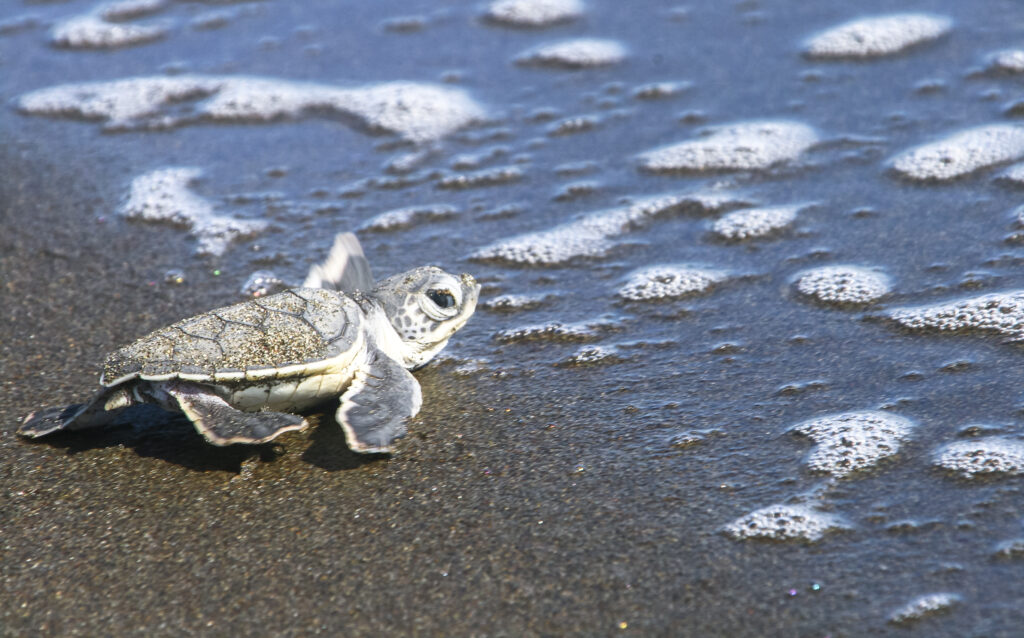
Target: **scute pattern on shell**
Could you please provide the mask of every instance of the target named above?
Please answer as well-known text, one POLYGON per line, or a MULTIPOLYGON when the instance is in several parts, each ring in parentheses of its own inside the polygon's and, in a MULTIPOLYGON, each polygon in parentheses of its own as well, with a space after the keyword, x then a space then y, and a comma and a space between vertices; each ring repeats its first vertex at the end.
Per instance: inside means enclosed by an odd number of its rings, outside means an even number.
POLYGON ((354 341, 353 328, 358 326, 358 309, 352 300, 334 291, 299 288, 215 310, 183 320, 142 338, 110 355, 105 363, 101 382, 109 386, 136 375, 153 376, 184 374, 212 377, 219 372, 234 370, 273 369, 316 361, 335 356, 348 349, 354 341))

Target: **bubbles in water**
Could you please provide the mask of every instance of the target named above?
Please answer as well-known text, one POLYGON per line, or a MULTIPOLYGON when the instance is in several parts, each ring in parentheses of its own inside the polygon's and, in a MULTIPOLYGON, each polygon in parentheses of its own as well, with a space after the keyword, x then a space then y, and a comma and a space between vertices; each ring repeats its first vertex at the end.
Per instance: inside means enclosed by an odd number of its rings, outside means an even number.
POLYGON ((889 617, 889 622, 895 624, 911 624, 929 616, 948 611, 952 607, 960 602, 960 596, 952 593, 934 593, 917 597, 906 605, 894 611, 889 617))
POLYGON ((1024 157, 1024 127, 1005 124, 995 124, 974 128, 954 134, 936 142, 927 144, 905 151, 891 160, 891 166, 898 173, 908 178, 920 180, 949 180, 995 164, 1014 160, 1024 157))
POLYGON ((51 43, 56 46, 71 48, 112 48, 136 45, 150 42, 163 37, 167 34, 167 28, 162 25, 145 25, 117 23, 110 20, 123 20, 159 10, 163 6, 163 2, 153 2, 149 0, 133 0, 98 6, 92 13, 70 17, 56 24, 51 31, 51 43))
POLYGON ((750 513, 736 520, 724 527, 724 532, 735 539, 760 539, 782 541, 796 540, 814 542, 821 540, 827 533, 847 529, 851 526, 841 517, 817 510, 805 505, 773 504, 750 513))
POLYGON ((591 180, 584 180, 575 182, 568 183, 559 188, 552 198, 554 201, 570 201, 593 195, 602 189, 602 183, 591 180))
POLYGON ((395 33, 412 33, 421 31, 427 27, 429 20, 426 16, 418 15, 408 15, 404 16, 398 16, 384 20, 380 25, 383 30, 395 33))
POLYGON ((625 47, 617 41, 611 40, 583 38, 540 46, 522 53, 515 58, 516 64, 579 69, 613 65, 623 62, 627 55, 625 47))
POLYGON ((703 444, 707 439, 710 434, 717 434, 720 432, 713 430, 686 430, 673 434, 668 440, 668 445, 678 449, 688 449, 703 444))
POLYGON ((610 330, 611 326, 605 322, 586 322, 569 324, 558 322, 550 322, 548 323, 524 326, 519 328, 504 330, 499 332, 494 336, 497 340, 507 343, 517 343, 533 341, 589 341, 599 338, 603 332, 610 330))
POLYGON ((696 268, 678 264, 671 264, 648 267, 631 273, 626 284, 618 291, 618 295, 626 300, 637 301, 645 301, 674 298, 708 291, 715 284, 725 280, 728 276, 724 271, 696 268))
POLYGON ((792 427, 790 431, 807 436, 817 443, 805 461, 812 471, 823 472, 836 477, 844 477, 855 472, 874 466, 883 459, 897 454, 902 443, 907 440, 914 426, 913 421, 897 415, 878 411, 862 411, 834 414, 803 422, 792 427))
POLYGON ((221 10, 211 10, 198 14, 190 20, 189 25, 194 29, 199 31, 220 29, 226 26, 237 17, 237 12, 221 10))
POLYGON ((207 200, 191 192, 188 188, 191 183, 202 175, 202 171, 196 168, 176 167, 161 169, 136 177, 132 182, 128 199, 121 209, 121 213, 128 218, 152 222, 169 223, 190 228, 192 234, 199 239, 198 253, 212 255, 221 255, 233 240, 253 236, 266 230, 267 222, 252 220, 242 220, 215 214, 213 204, 207 200))
POLYGON ((490 4, 485 14, 488 19, 505 24, 522 27, 545 27, 550 25, 575 19, 581 16, 584 11, 584 3, 580 0, 496 0, 490 4))
POLYGON ((536 309, 544 304, 549 296, 547 295, 528 295, 506 294, 492 297, 480 305, 487 310, 505 312, 513 312, 536 309))
POLYGON ((584 115, 567 118, 553 123, 546 129, 549 136, 560 136, 580 133, 592 130, 598 127, 602 119, 593 115, 584 115))
POLYGON ((967 329, 991 330, 1009 336, 1013 340, 1024 340, 1024 290, 990 294, 941 304, 893 309, 888 313, 889 317, 905 327, 913 329, 933 328, 943 331, 959 331, 967 329))
POLYGON ((988 57, 988 70, 993 71, 1009 73, 1020 73, 1024 72, 1024 50, 1018 49, 1011 49, 995 52, 988 57))
POLYGON ((768 236, 789 226, 794 222, 801 207, 797 206, 784 206, 780 207, 745 209, 735 211, 724 216, 715 222, 712 227, 713 231, 723 238, 731 240, 740 240, 768 236))
POLYGON ((639 227, 658 217, 672 212, 689 209, 705 212, 712 212, 748 203, 734 195, 711 192, 691 193, 647 198, 625 207, 599 211, 588 214, 578 220, 549 230, 519 235, 483 248, 472 254, 470 259, 493 260, 532 265, 549 265, 567 262, 575 258, 603 256, 615 244, 609 239, 639 227))
POLYGON ((1009 185, 1018 186, 1024 186, 1024 163, 1017 163, 1008 167, 999 173, 995 178, 998 181, 1009 185))
POLYGON ((1017 538, 1001 542, 996 546, 991 557, 1001 560, 1018 560, 1024 557, 1024 538, 1017 538))
POLYGON ((800 293, 814 298, 822 302, 836 304, 865 304, 874 302, 890 292, 891 288, 888 277, 881 273, 857 266, 843 265, 835 265, 816 268, 800 274, 796 281, 796 288, 800 293))
POLYGON ((624 360, 618 353, 617 349, 613 347, 597 345, 589 345, 581 348, 574 353, 559 365, 564 367, 569 366, 620 363, 624 360))
POLYGON ((455 156, 451 162, 451 168, 458 170, 465 170, 478 168, 483 164, 497 158, 507 156, 510 151, 508 146, 498 145, 477 153, 473 154, 466 153, 455 156))
POLYGON ((682 81, 674 82, 667 81, 646 84, 636 87, 632 94, 634 98, 648 100, 668 98, 690 89, 693 83, 682 81))
POLYGON ((439 180, 437 187, 447 189, 460 189, 500 185, 518 181, 526 177, 524 172, 519 166, 506 166, 494 167, 473 172, 446 176, 439 180))
POLYGON ((954 472, 967 479, 973 478, 979 475, 996 474, 1005 474, 1016 475, 1024 473, 1024 441, 997 437, 982 438, 953 442, 939 449, 936 454, 933 461, 935 465, 954 472))
POLYGON ((360 226, 358 230, 367 231, 391 231, 406 228, 422 222, 446 220, 457 216, 459 211, 454 206, 442 204, 409 207, 385 212, 372 218, 360 226))
POLYGON ((937 39, 950 31, 953 23, 949 18, 926 14, 912 14, 908 13, 858 19, 827 30, 809 39, 805 46, 805 53, 811 57, 830 58, 856 57, 863 58, 890 55, 921 43, 937 39))
POLYGON ((242 295, 256 298, 263 297, 285 290, 288 286, 271 271, 265 270, 260 270, 252 273, 243 285, 240 291, 242 295))
POLYGON ((61 85, 28 93, 18 99, 18 107, 25 113, 53 116, 75 115, 105 121, 108 128, 166 128, 206 119, 221 121, 271 121, 285 117, 298 117, 308 112, 330 111, 359 118, 370 128, 392 132, 414 142, 436 140, 483 117, 484 109, 460 89, 409 82, 393 82, 358 88, 341 88, 323 84, 295 82, 255 77, 182 75, 141 77, 104 82, 61 85), (190 114, 182 115, 182 103, 197 100, 190 114), (175 115, 161 110, 173 106, 175 115))
POLYGON ((708 128, 706 137, 660 148, 641 154, 639 160, 642 167, 651 171, 754 170, 764 169, 781 162, 793 161, 818 141, 818 135, 811 127, 800 123, 784 121, 753 121, 708 128))

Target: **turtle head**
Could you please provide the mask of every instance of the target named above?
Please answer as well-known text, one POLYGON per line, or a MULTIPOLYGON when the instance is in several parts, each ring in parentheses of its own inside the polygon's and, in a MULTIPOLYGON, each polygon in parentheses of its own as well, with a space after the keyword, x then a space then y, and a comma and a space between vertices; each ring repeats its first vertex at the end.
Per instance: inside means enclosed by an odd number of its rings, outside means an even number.
POLYGON ((388 350, 400 349, 402 352, 388 352, 410 368, 415 368, 425 364, 444 347, 451 336, 466 323, 475 310, 481 287, 470 274, 455 276, 433 265, 417 268, 388 278, 378 283, 371 294, 380 304, 387 318, 400 340, 398 344, 380 344, 388 350))

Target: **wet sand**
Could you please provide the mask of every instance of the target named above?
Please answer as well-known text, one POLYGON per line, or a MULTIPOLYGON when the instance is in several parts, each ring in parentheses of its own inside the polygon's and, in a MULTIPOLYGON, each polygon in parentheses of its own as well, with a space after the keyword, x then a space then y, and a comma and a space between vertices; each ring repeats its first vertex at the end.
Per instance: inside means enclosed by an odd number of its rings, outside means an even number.
POLYGON ((503 26, 481 19, 479 6, 399 2, 337 4, 236 3, 224 8, 222 26, 204 3, 167 3, 154 18, 172 24, 166 38, 131 48, 85 51, 49 45, 51 23, 89 9, 76 4, 30 3, 13 8, 45 16, 18 28, 0 24, 0 324, 0 635, 297 635, 1020 636, 1024 618, 1021 552, 1001 550, 1022 537, 1021 473, 965 479, 935 466, 937 449, 1021 434, 1022 349, 1001 335, 969 328, 954 334, 903 329, 884 318, 893 309, 1024 288, 1017 188, 993 177, 1019 150, 960 154, 958 130, 1020 121, 1007 106, 1021 82, 1009 69, 981 72, 991 51, 1018 45, 1011 1, 985 0, 980 6, 933 0, 917 8, 951 16, 952 31, 877 60, 811 60, 801 39, 864 14, 891 11, 885 3, 694 3, 687 8, 591 1, 579 17, 542 29, 503 26), (430 210, 408 228, 367 231, 361 238, 378 277, 430 262, 480 277, 485 295, 531 295, 542 301, 521 309, 480 309, 439 360, 418 372, 425 404, 394 456, 355 456, 327 409, 318 427, 254 448, 209 446, 182 417, 145 409, 129 411, 113 427, 26 443, 13 430, 32 409, 87 399, 106 353, 163 324, 240 299, 241 284, 258 268, 295 282, 326 251, 334 234, 411 205, 430 210), (419 148, 400 138, 432 127, 369 131, 341 106, 266 122, 198 121, 196 96, 160 103, 155 116, 187 116, 172 129, 105 132, 100 120, 17 110, 20 96, 62 84, 190 75, 239 76, 360 88, 401 79, 463 90, 486 109, 485 121, 419 148), (187 229, 125 220, 119 213, 134 180, 174 166, 205 175, 188 190, 223 213, 270 223, 265 234, 232 244, 222 257, 203 257, 187 229), (828 414, 877 411, 907 419, 910 435, 848 475, 812 458, 823 442, 795 435, 793 426, 828 414), (769 507, 822 512, 843 525, 821 539, 733 538, 726 529, 769 507), (635 301, 622 288, 651 267, 716 273, 714 284, 686 296, 635 301), (713 232, 714 217, 755 207, 797 207, 796 219, 766 238, 727 240, 713 232), (520 64, 521 54, 570 38, 611 39, 598 63, 520 64), (704 152, 704 126, 730 126, 742 152, 751 120, 786 143, 751 154, 704 152), (879 275, 878 298, 840 304, 827 268, 846 265, 879 275), (897 626, 889 618, 916 597, 945 591, 958 597, 950 609, 897 626), (720 209, 696 202, 652 213, 635 202, 698 191, 722 196, 720 209), (927 145, 938 141, 955 156, 948 167, 927 145), (938 184, 923 179, 964 169, 968 176, 938 184), (168 269, 183 269, 185 284, 165 281, 168 269))
MULTIPOLYGON (((609 424, 622 415, 621 407, 594 405, 544 381, 545 371, 467 378, 442 365, 417 372, 427 401, 395 457, 364 457, 348 452, 340 429, 327 413, 321 426, 254 449, 209 447, 183 419, 155 410, 135 410, 118 426, 27 443, 12 433, 19 419, 38 406, 83 400, 90 392, 108 348, 177 318, 237 298, 233 286, 148 284, 191 249, 172 229, 157 243, 152 232, 115 219, 68 229, 66 208, 88 202, 100 212, 110 205, 108 194, 89 189, 85 173, 60 177, 60 192, 50 186, 66 167, 47 164, 34 149, 17 162, 8 155, 4 192, 3 282, 3 402, 0 408, 3 539, 1 624, 5 635, 185 634, 224 635, 396 634, 407 635, 770 635, 783 626, 800 633, 836 622, 835 595, 821 593, 811 605, 791 605, 781 593, 792 584, 782 567, 789 559, 736 545, 714 533, 716 469, 693 459, 691 479, 706 487, 702 505, 668 468, 635 463, 619 450, 609 424)), ((839 624, 855 626, 855 612, 839 624)))

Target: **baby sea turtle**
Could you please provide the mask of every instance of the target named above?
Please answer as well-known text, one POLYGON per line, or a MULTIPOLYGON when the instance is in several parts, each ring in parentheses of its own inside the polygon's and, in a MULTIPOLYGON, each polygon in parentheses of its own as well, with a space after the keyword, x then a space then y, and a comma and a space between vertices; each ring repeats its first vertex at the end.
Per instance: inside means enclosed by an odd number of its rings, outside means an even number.
POLYGON ((307 420, 293 413, 341 396, 336 415, 351 449, 361 453, 391 452, 393 441, 406 433, 405 420, 417 414, 421 405, 421 388, 410 371, 427 363, 467 321, 476 308, 480 287, 468 273, 457 277, 433 266, 419 267, 375 284, 368 263, 354 235, 347 233, 338 236, 326 263, 312 268, 304 286, 197 315, 156 331, 111 354, 105 362, 98 392, 86 405, 44 409, 27 416, 18 433, 33 438, 59 431, 98 427, 111 421, 113 411, 140 402, 154 403, 168 410, 183 412, 202 436, 215 445, 268 442, 284 432, 306 428, 307 420))

